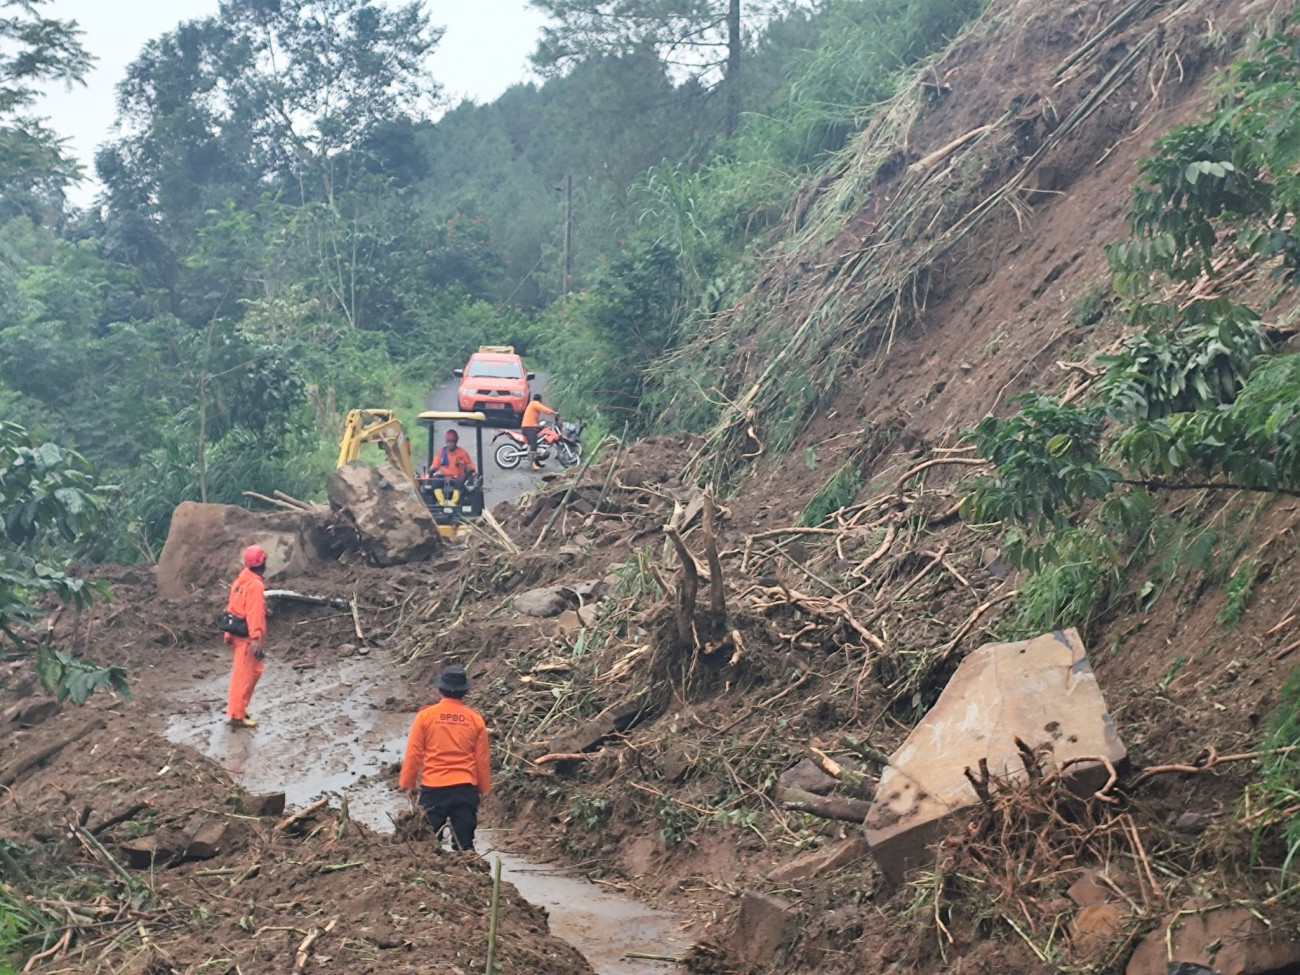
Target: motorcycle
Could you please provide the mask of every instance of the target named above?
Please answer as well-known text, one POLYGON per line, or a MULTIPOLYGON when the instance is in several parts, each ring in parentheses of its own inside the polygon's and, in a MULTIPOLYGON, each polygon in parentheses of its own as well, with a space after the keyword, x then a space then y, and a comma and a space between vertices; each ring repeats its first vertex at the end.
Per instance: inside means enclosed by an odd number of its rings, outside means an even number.
MULTIPOLYGON (((553 426, 544 426, 539 429, 536 455, 539 462, 544 463, 553 453, 564 468, 575 466, 580 460, 582 451, 581 434, 586 424, 562 421, 553 426)), ((497 440, 506 440, 494 449, 494 461, 502 470, 512 470, 529 457, 528 442, 521 431, 512 429, 500 429, 493 439, 494 444, 497 440)))

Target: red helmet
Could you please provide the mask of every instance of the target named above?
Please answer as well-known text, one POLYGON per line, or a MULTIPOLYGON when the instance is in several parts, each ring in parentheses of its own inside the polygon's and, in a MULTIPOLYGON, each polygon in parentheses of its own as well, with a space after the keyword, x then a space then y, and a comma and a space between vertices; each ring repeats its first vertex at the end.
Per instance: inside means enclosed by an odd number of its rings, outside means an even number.
POLYGON ((254 568, 264 566, 267 561, 267 552, 260 546, 255 544, 247 547, 243 553, 243 561, 245 566, 249 568, 254 568))

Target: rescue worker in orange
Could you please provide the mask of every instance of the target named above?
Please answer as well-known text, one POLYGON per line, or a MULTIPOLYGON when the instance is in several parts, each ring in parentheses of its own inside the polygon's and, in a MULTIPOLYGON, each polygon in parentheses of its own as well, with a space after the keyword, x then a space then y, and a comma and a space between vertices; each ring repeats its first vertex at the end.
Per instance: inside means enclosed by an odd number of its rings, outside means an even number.
POLYGON ((439 834, 449 819, 456 849, 472 851, 480 799, 490 792, 490 780, 488 732, 482 715, 461 701, 471 686, 465 669, 458 665, 448 665, 436 681, 441 700, 420 709, 412 724, 398 784, 410 796, 417 799, 431 825, 439 834))
POLYGON ((267 554, 259 545, 251 545, 243 551, 244 567, 232 585, 227 607, 228 612, 246 621, 247 637, 235 636, 228 632, 222 635, 233 650, 233 661, 226 713, 232 726, 252 729, 258 723, 248 715, 247 709, 257 683, 264 670, 263 660, 264 656, 263 642, 266 630, 266 618, 263 576, 266 568, 267 554))
POLYGON ((521 431, 528 443, 533 470, 541 470, 542 466, 537 455, 537 443, 541 425, 541 418, 542 414, 556 415, 557 411, 545 405, 540 394, 534 394, 531 401, 527 404, 521 420, 521 431))
POLYGON ((435 457, 434 473, 463 487, 471 486, 477 474, 476 468, 468 451, 458 445, 458 433, 453 429, 449 429, 446 433, 444 446, 435 457))

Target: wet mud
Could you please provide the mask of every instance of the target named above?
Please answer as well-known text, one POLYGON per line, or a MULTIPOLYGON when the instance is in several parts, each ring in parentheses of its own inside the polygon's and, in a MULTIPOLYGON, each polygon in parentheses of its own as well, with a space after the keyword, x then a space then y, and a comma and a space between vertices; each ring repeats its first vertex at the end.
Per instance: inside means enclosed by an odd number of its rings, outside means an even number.
MULTIPOLYGON (((225 672, 173 691, 175 707, 164 731, 168 740, 193 747, 219 762, 238 783, 252 793, 284 791, 289 806, 302 807, 327 794, 337 802, 346 793, 351 817, 377 831, 392 832, 396 817, 408 807, 408 800, 393 787, 388 771, 402 756, 411 714, 390 709, 387 703, 401 692, 402 673, 382 673, 386 663, 377 654, 295 666, 268 657, 266 672, 259 683, 249 712, 258 722, 256 729, 232 729, 225 719, 224 707, 228 678, 225 672)), ((495 849, 508 844, 506 836, 493 830, 480 830, 479 852, 489 859, 501 857, 503 879, 514 885, 525 899, 548 910, 551 933, 579 949, 599 975, 645 975, 676 970, 667 963, 625 957, 628 952, 675 956, 687 948, 676 917, 565 874, 556 868, 495 849)))

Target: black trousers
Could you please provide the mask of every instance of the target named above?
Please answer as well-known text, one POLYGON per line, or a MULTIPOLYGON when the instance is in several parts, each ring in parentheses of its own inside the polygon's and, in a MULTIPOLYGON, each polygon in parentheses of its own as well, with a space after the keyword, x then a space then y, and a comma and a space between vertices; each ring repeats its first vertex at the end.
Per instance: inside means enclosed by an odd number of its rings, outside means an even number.
POLYGON ((474 837, 477 824, 477 811, 480 796, 477 787, 471 783, 440 787, 421 787, 418 798, 419 804, 424 811, 429 824, 440 834, 444 825, 450 821, 456 848, 470 851, 474 849, 474 837))

